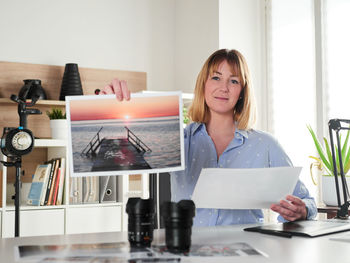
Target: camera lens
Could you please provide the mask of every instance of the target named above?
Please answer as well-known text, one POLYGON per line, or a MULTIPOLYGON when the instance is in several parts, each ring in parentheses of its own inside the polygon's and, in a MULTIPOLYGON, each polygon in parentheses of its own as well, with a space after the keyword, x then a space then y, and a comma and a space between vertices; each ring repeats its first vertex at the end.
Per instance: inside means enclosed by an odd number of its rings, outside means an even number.
POLYGON ((129 198, 126 207, 126 212, 128 215, 128 239, 131 247, 149 247, 153 239, 154 219, 154 215, 155 213, 154 208, 154 204, 153 199, 129 198))
POLYGON ((162 204, 161 210, 161 214, 164 220, 165 224, 166 243, 167 249, 171 252, 175 253, 188 252, 190 248, 191 244, 191 230, 193 222, 193 218, 195 215, 195 203, 191 200, 182 200, 178 203, 172 202, 166 202, 162 204))

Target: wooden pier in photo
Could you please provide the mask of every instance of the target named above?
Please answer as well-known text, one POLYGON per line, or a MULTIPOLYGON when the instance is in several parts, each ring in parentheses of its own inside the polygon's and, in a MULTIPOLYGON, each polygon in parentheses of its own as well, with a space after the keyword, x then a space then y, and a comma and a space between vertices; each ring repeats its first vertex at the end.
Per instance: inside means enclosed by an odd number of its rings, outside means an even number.
POLYGON ((92 171, 105 171, 128 170, 136 170, 151 169, 150 165, 146 161, 143 156, 145 152, 151 152, 151 149, 145 144, 131 131, 126 126, 127 136, 124 138, 105 138, 101 139, 100 136, 101 128, 81 153, 83 155, 92 158, 93 162, 92 171))

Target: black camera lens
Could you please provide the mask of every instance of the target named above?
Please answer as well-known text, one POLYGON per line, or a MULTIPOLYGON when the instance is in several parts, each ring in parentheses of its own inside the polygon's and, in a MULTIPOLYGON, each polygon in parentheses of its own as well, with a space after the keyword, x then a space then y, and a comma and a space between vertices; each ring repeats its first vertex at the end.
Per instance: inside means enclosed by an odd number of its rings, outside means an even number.
POLYGON ((131 247, 149 247, 153 239, 154 221, 155 210, 154 205, 153 199, 129 198, 126 207, 126 212, 128 215, 128 239, 131 247))
POLYGON ((166 245, 168 250, 171 252, 176 253, 188 252, 190 248, 191 244, 191 230, 193 222, 193 218, 195 215, 195 203, 191 200, 182 200, 177 203, 173 202, 165 202, 161 207, 161 214, 164 220, 165 224, 166 245))

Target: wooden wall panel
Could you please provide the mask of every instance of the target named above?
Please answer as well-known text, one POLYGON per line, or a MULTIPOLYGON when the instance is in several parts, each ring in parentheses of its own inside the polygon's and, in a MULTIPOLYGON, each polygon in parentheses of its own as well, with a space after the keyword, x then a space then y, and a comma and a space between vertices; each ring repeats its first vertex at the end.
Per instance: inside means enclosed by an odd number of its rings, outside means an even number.
MULTIPOLYGON (((31 153, 22 157, 22 169, 24 172, 24 176, 21 176, 21 181, 25 183, 32 182, 32 175, 33 175, 38 164, 45 164, 43 163, 47 161, 47 148, 35 147, 31 153)), ((16 171, 15 167, 8 167, 7 170, 7 183, 14 183, 15 181, 16 171)))
MULTIPOLYGON (((51 138, 51 134, 49 118, 46 114, 46 111, 51 109, 52 107, 61 108, 65 109, 65 105, 57 105, 53 106, 40 103, 31 108, 37 108, 43 113, 39 115, 27 115, 27 128, 31 130, 36 138, 42 139, 47 138, 51 138)), ((17 105, 13 102, 6 103, 2 103, 0 98, 0 130, 2 136, 4 126, 5 127, 18 127, 19 123, 19 117, 17 111, 17 105)))
MULTIPOLYGON (((65 108, 65 102, 58 101, 60 92, 62 79, 65 66, 58 66, 34 64, 10 62, 0 62, 0 137, 4 127, 18 127, 19 123, 19 117, 17 111, 17 104, 9 100, 11 94, 17 95, 23 85, 23 79, 40 79, 48 97, 48 100, 40 100, 33 108, 37 108, 42 111, 42 115, 28 115, 27 121, 28 127, 34 134, 36 138, 51 138, 51 133, 49 119, 46 114, 46 111, 54 107, 65 108)), ((146 72, 140 72, 84 68, 79 68, 80 75, 82 82, 84 95, 92 95, 97 88, 101 89, 115 77, 126 80, 132 92, 137 92, 142 90, 146 90, 146 72)), ((25 176, 20 179, 24 182, 31 182, 31 176, 34 172, 37 164, 40 164, 47 160, 47 148, 35 148, 33 152, 23 157, 23 164, 22 166, 25 171, 25 176)), ((9 167, 8 172, 7 181, 13 183, 15 176, 15 169, 9 167)))
MULTIPOLYGON (((0 98, 9 98, 11 94, 17 95, 24 84, 23 79, 39 79, 42 81, 42 85, 47 95, 49 100, 58 100, 60 93, 63 74, 65 66, 58 66, 35 64, 11 62, 0 62, 0 98)), ((126 80, 128 83, 130 90, 133 92, 141 91, 146 89, 146 72, 141 72, 114 70, 83 68, 79 67, 79 71, 82 83, 83 91, 84 95, 92 95, 97 88, 101 89, 115 77, 126 80)))

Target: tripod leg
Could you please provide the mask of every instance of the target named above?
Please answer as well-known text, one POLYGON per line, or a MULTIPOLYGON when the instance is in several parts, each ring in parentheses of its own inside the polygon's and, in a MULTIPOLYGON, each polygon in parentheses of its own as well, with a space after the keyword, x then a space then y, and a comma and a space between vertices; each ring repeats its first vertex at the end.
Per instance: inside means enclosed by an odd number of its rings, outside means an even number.
POLYGON ((21 163, 16 163, 16 172, 15 191, 15 237, 19 237, 20 232, 19 228, 20 224, 20 210, 19 212, 20 206, 20 181, 21 167, 20 169, 21 163))

